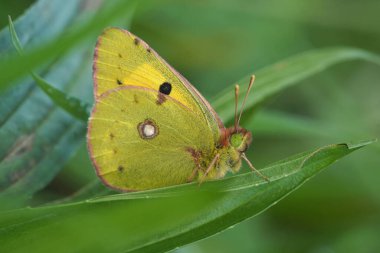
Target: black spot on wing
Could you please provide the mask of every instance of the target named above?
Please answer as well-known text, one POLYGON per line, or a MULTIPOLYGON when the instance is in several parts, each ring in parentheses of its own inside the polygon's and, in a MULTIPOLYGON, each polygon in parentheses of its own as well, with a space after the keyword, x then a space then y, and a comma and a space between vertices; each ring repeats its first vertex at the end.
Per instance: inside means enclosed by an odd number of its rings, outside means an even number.
POLYGON ((165 94, 165 95, 169 95, 170 94, 172 89, 172 85, 169 83, 167 82, 165 82, 161 84, 159 88, 159 92, 165 94))
POLYGON ((125 168, 121 165, 119 165, 117 169, 121 174, 123 172, 125 168))
POLYGON ((116 81, 118 85, 122 85, 123 84, 121 80, 119 79, 116 80, 116 81))
POLYGON ((159 105, 163 104, 166 100, 166 99, 165 95, 169 95, 171 93, 172 89, 172 85, 168 82, 164 82, 159 86, 159 90, 157 98, 156 104, 159 105))

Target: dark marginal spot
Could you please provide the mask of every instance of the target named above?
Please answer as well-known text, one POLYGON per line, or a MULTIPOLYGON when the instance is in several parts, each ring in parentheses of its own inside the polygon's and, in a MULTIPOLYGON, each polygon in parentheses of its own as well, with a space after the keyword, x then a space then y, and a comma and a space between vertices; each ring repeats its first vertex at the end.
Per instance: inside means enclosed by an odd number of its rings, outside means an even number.
POLYGON ((119 172, 123 172, 124 171, 124 167, 121 165, 119 165, 117 169, 119 172))
POLYGON ((110 133, 109 136, 111 140, 113 140, 115 136, 114 137, 113 133, 110 133))
POLYGON ((122 84, 122 81, 118 79, 117 80, 117 84, 120 85, 122 84))
POLYGON ((116 154, 117 153, 117 149, 113 149, 113 153, 116 154))
POLYGON ((165 82, 161 84, 159 88, 159 92, 165 94, 165 95, 169 95, 170 94, 172 89, 172 85, 169 83, 167 82, 165 82))
POLYGON ((134 39, 134 44, 137 45, 140 43, 140 40, 137 38, 134 39))
POLYGON ((151 49, 149 48, 147 48, 147 52, 150 53, 151 53, 151 49))
POLYGON ((119 58, 123 58, 121 54, 120 53, 118 54, 119 58))
POLYGON ((158 135, 159 133, 159 129, 155 122, 154 121, 150 119, 146 119, 144 122, 140 122, 137 126, 137 129, 139 134, 142 139, 152 139, 158 135))
POLYGON ((134 101, 136 104, 139 103, 138 99, 136 94, 134 94, 134 101))

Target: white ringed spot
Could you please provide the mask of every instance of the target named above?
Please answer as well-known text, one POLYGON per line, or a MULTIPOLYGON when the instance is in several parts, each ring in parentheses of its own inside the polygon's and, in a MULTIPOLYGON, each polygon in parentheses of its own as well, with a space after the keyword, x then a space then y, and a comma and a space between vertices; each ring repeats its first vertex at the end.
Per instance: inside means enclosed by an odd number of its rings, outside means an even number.
POLYGON ((153 120, 149 119, 147 119, 143 122, 139 123, 137 127, 139 134, 142 139, 151 139, 158 135, 159 131, 158 127, 153 120))

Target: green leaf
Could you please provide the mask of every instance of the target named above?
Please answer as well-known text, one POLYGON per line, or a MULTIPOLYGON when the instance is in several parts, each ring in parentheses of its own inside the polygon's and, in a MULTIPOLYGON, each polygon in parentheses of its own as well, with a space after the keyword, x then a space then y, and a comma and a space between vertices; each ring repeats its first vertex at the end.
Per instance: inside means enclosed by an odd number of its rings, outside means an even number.
MULTIPOLYGON (((32 71, 31 75, 36 83, 54 102, 73 116, 85 122, 87 122, 89 115, 90 108, 91 106, 87 104, 82 102, 78 99, 74 97, 68 96, 61 91, 55 88, 45 80, 37 74, 32 71)), ((11 17, 9 15, 8 19, 9 23, 9 27, 13 45, 16 49, 20 55, 24 54, 23 53, 23 48, 20 42, 13 24, 11 17)))
MULTIPOLYGON (((37 191, 46 186, 58 172, 65 162, 69 158, 84 139, 86 125, 78 121, 60 109, 29 79, 24 79, 18 82, 13 82, 11 88, 0 94, 0 136, 1 140, 0 147, 0 195, 1 209, 13 206, 21 206, 37 191)), ((79 2, 75 1, 64 2, 56 0, 50 1, 40 0, 27 11, 25 15, 19 18, 15 23, 16 28, 21 32, 20 37, 21 42, 28 45, 38 44, 57 35, 57 31, 61 31, 73 21, 80 13, 79 2), (40 18, 40 12, 44 12, 44 19, 40 18), (32 19, 34 25, 30 27, 32 19)), ((41 71, 42 75, 48 80, 53 81, 56 87, 66 92, 78 94, 81 99, 91 99, 91 94, 90 72, 91 54, 85 54, 83 50, 77 50, 50 65, 45 66, 41 71)), ((10 51, 12 47, 8 29, 4 29, 0 34, 0 44, 2 53, 10 51)))
MULTIPOLYGON (((77 108, 80 104, 79 100, 70 99, 70 93, 84 101, 91 101, 92 97, 91 68, 93 49, 93 39, 90 46, 86 45, 82 48, 72 49, 71 47, 81 41, 92 32, 96 31, 100 25, 111 20, 130 20, 133 8, 129 9, 122 8, 123 14, 117 17, 116 13, 110 13, 117 7, 133 7, 133 1, 117 1, 108 3, 102 6, 96 17, 96 23, 85 22, 86 31, 77 38, 72 38, 76 32, 69 32, 63 41, 57 41, 57 31, 61 32, 76 19, 83 19, 79 1, 71 0, 64 2, 56 0, 49 1, 40 0, 15 22, 15 27, 20 33, 20 42, 15 35, 15 28, 10 30, 17 49, 21 51, 21 43, 27 46, 20 56, 12 58, 17 64, 10 63, 1 73, 0 78, 12 73, 30 71, 33 67, 52 58, 50 54, 54 55, 55 50, 71 51, 51 64, 45 66, 39 71, 40 75, 33 73, 33 77, 42 90, 32 82, 28 78, 17 82, 2 83, 2 88, 12 86, 0 95, 1 106, 0 111, 0 137, 2 141, 0 147, 0 195, 1 209, 23 206, 32 197, 34 193, 42 189, 50 182, 85 139, 86 123, 78 121, 70 115, 60 109, 58 105, 85 121, 88 114, 82 108, 77 108), (25 41, 25 37, 34 39, 37 45, 32 50, 25 41), (32 33, 27 28, 30 24, 31 20, 35 20, 37 26, 41 25, 40 29, 30 29, 36 33, 32 33), (39 18, 41 12, 46 12, 45 16, 54 20, 39 18), (57 28, 54 30, 44 29, 44 26, 57 28), (43 89, 50 97, 45 96, 43 89), (47 44, 43 40, 51 40, 47 44), (77 6, 75 10, 72 5, 77 6), (57 26, 55 22, 62 26, 57 26), (49 84, 53 83, 54 87, 49 84)), ((0 32, 0 45, 3 45, 3 52, 9 52, 12 46, 10 33, 0 32)), ((76 25, 74 31, 78 32, 83 29, 82 25, 76 25)), ((4 81, 14 81, 12 78, 4 81)))
POLYGON ((255 135, 268 135, 297 136, 309 136, 324 137, 329 136, 334 133, 331 125, 312 119, 278 111, 264 109, 257 112, 252 120, 245 122, 244 127, 248 129, 254 129, 255 135))
MULTIPOLYGON (((108 25, 116 20, 120 20, 120 18, 130 18, 135 7, 136 1, 121 1, 119 0, 110 2, 107 6, 101 9, 97 14, 93 16, 85 22, 78 23, 69 30, 64 33, 60 30, 61 34, 50 41, 34 47, 32 50, 25 50, 23 56, 13 55, 9 55, 0 60, 0 69, 2 69, 0 76, 0 91, 3 90, 12 85, 12 81, 19 79, 29 72, 30 69, 33 69, 38 67, 60 54, 68 52, 73 46, 77 45, 94 34, 98 34, 108 25)), ((75 0, 66 1, 71 4, 75 3, 80 4, 80 2, 75 0)), ((46 5, 51 4, 47 1, 46 5)), ((39 19, 39 17, 34 17, 35 19, 39 19)), ((65 10, 65 6, 61 9, 65 10)), ((16 30, 23 31, 19 29, 16 30)))
MULTIPOLYGON (((332 65, 352 60, 365 60, 380 65, 380 56, 360 49, 350 48, 327 48, 325 49, 318 49, 310 51, 291 57, 282 61, 259 70, 255 72, 256 80, 252 90, 252 94, 247 98, 246 109, 257 106, 281 91, 298 83, 302 80, 317 73, 321 72, 332 65)), ((233 118, 234 112, 234 93, 232 88, 228 88, 220 93, 212 102, 215 109, 222 118, 227 120, 233 118)), ((248 85, 250 76, 248 76, 236 82, 242 86, 241 90, 244 91, 248 85)))
POLYGON ((29 208, 5 212, 0 215, 0 244, 3 250, 7 252, 103 252, 163 252, 187 244, 214 234, 257 214, 268 208, 296 189, 328 165, 357 149, 367 145, 372 142, 331 145, 297 155, 268 166, 260 171, 270 178, 269 183, 251 173, 247 173, 215 181, 205 183, 200 186, 196 184, 189 184, 143 192, 113 195, 76 203, 37 208, 29 208), (41 237, 50 239, 41 242, 41 237))
MULTIPOLYGON (((20 38, 21 43, 32 47, 36 45, 46 43, 45 41, 55 36, 72 22, 73 18, 78 14, 80 2, 76 1, 67 1, 64 3, 58 0, 39 0, 27 10, 25 14, 18 18, 15 23, 15 29, 22 31, 20 38), (44 14, 44 18, 39 18, 42 11, 44 14)), ((30 79, 24 79, 18 82, 12 82, 3 85, 9 86, 12 85, 18 87, 12 90, 3 91, 0 101, 1 105, 0 122, 1 127, 7 119, 12 117, 16 109, 20 107, 20 102, 31 93, 34 86, 30 79)), ((9 52, 14 51, 11 41, 11 37, 7 28, 0 31, 0 51, 1 59, 6 61, 6 56, 9 52)), ((0 75, 1 75, 7 70, 3 70, 0 75)))
POLYGON ((75 97, 67 95, 61 91, 55 88, 40 76, 32 72, 32 76, 38 86, 53 100, 56 105, 60 107, 73 116, 82 121, 86 123, 89 117, 92 105, 90 105, 82 101, 75 97))
POLYGON ((20 41, 18 37, 15 29, 12 20, 11 16, 8 16, 9 29, 11 36, 12 43, 13 45, 16 49, 20 56, 22 53, 23 49, 20 41))
MULTIPOLYGON (((23 15, 19 17, 15 23, 16 30, 25 31, 20 38, 21 43, 29 46, 30 48, 44 43, 52 37, 56 36, 77 15, 80 10, 81 2, 74 0, 69 0, 64 2, 56 0, 39 0, 34 3, 23 15), (43 17, 42 19, 40 13, 44 13, 43 17), (39 34, 39 36, 34 36, 35 34, 39 34)), ((13 49, 8 29, 4 29, 0 31, 0 53, 2 57, 1 61, 6 59, 2 58, 13 49)), ((12 16, 12 12, 7 14, 12 16)))

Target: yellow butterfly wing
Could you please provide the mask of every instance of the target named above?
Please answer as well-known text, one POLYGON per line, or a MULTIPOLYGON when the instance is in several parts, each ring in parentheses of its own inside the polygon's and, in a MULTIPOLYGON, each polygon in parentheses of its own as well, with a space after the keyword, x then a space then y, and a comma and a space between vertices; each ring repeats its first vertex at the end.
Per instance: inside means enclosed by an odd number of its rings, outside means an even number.
MULTIPOLYGON (((103 33, 98 40, 95 52, 94 67, 94 83, 95 99, 106 92, 117 87, 129 85, 148 88, 159 91, 173 98, 185 106, 200 117, 213 133, 213 137, 216 143, 220 136, 220 129, 224 129, 222 122, 209 104, 195 88, 183 77, 167 63, 152 49, 143 41, 136 36, 125 30, 117 28, 108 28, 103 33)), ((156 101, 159 103, 163 102, 161 96, 157 96, 156 101)))
POLYGON ((213 134, 198 114, 183 104, 169 96, 165 95, 165 103, 157 104, 157 93, 155 89, 132 86, 123 86, 103 93, 97 100, 89 122, 88 137, 88 145, 91 157, 96 168, 98 176, 102 179, 104 183, 116 189, 123 190, 143 190, 178 184, 185 183, 196 167, 194 152, 201 151, 204 158, 211 160, 215 149, 213 134))

